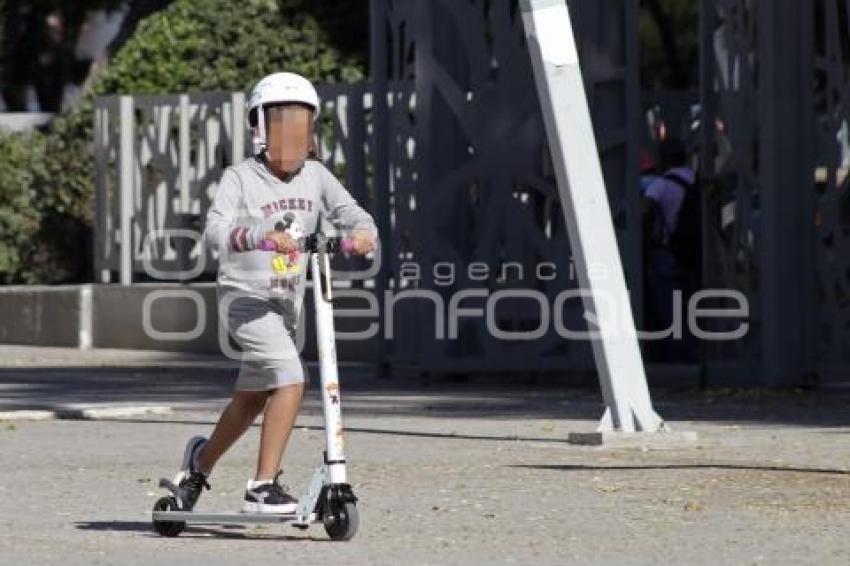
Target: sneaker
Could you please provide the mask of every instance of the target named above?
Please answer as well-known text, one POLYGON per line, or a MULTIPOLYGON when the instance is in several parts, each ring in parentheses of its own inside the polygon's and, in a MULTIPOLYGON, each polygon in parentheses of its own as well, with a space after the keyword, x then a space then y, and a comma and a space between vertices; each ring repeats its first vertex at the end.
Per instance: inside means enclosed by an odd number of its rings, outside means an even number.
POLYGON ((183 511, 191 511, 194 507, 202 492, 202 488, 211 489, 205 474, 198 469, 196 465, 196 459, 198 454, 207 441, 206 437, 196 436, 189 440, 186 446, 180 472, 177 483, 178 489, 177 495, 181 501, 183 511))
POLYGON ((288 487, 277 483, 282 472, 278 472, 274 479, 258 484, 254 481, 249 481, 246 490, 242 511, 246 513, 275 514, 291 514, 297 512, 297 500, 288 493, 288 487))
POLYGON ((202 488, 211 489, 206 477, 202 472, 191 472, 182 479, 178 485, 178 497, 182 504, 181 511, 191 511, 197 502, 202 492, 202 488))

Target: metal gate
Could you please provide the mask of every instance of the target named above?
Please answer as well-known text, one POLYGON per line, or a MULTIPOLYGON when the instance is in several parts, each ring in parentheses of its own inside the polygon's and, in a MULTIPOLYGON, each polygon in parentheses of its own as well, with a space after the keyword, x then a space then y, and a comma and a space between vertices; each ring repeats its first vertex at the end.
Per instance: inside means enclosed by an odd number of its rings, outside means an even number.
POLYGON ((703 0, 702 5, 702 53, 703 147, 701 159, 707 191, 707 285, 740 289, 749 298, 751 327, 745 340, 709 345, 709 366, 715 378, 740 383, 770 385, 796 385, 811 380, 841 380, 850 360, 850 205, 847 180, 850 161, 850 3, 845 0, 703 0))
MULTIPOLYGON (((393 312, 387 358, 393 363, 411 362, 426 370, 463 371, 590 369, 593 363, 588 342, 565 341, 551 327, 535 340, 509 341, 495 338, 485 325, 484 314, 490 307, 499 330, 531 333, 541 325, 541 308, 551 308, 559 291, 576 287, 569 244, 561 213, 517 3, 509 0, 452 1, 378 0, 373 2, 373 66, 376 92, 388 91, 386 108, 376 107, 377 138, 390 144, 385 155, 376 155, 376 190, 391 203, 385 232, 389 246, 385 267, 394 299, 383 306, 393 312), (541 302, 506 298, 519 289, 536 291, 541 302), (477 315, 454 317, 452 307, 477 311, 477 315)), ((638 3, 630 0, 575 0, 570 2, 612 208, 634 298, 641 296, 637 153, 639 101, 636 24, 638 3)), ((581 301, 564 304, 564 320, 568 328, 584 328, 581 301)))

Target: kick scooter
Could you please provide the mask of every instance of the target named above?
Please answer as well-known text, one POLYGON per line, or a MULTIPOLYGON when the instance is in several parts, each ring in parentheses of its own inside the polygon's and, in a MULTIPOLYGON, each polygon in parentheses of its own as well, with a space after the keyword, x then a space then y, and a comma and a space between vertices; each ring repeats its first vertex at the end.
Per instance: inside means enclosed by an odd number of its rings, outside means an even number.
POLYGON ((304 239, 302 247, 310 256, 310 266, 312 277, 326 444, 323 464, 315 470, 306 492, 299 498, 296 512, 291 514, 219 513, 199 513, 184 510, 176 483, 161 478, 159 486, 170 491, 172 495, 160 498, 154 505, 152 516, 154 530, 162 536, 177 537, 188 524, 283 523, 290 523, 295 527, 306 529, 312 523, 322 523, 331 540, 350 540, 355 534, 360 523, 356 505, 357 499, 347 481, 334 329, 330 261, 330 253, 349 250, 349 242, 319 233, 304 239))

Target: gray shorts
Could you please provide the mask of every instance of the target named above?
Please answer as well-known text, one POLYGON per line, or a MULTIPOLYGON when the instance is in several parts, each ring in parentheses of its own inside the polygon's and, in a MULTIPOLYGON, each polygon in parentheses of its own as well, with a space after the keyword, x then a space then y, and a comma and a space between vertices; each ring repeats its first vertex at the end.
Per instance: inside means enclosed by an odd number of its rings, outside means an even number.
POLYGON ((249 297, 238 297, 227 305, 227 313, 220 313, 220 319, 226 322, 228 332, 242 349, 242 361, 239 376, 235 386, 236 390, 253 391, 268 390, 299 383, 304 383, 308 375, 295 344, 295 327, 296 319, 294 309, 273 301, 249 297))

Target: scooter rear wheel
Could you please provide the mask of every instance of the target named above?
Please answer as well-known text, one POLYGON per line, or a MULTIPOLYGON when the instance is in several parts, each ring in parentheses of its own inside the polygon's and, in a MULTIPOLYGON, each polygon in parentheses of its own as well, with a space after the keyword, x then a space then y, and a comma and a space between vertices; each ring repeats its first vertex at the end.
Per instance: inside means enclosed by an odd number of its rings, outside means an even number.
MULTIPOLYGON (((153 520, 153 528, 159 535, 167 537, 176 537, 185 529, 186 523, 182 521, 163 521, 153 520)), ((170 495, 159 499, 154 506, 154 511, 179 511, 179 506, 176 499, 170 495)))
POLYGON ((324 520, 324 526, 327 533, 332 540, 337 541, 347 541, 354 537, 359 527, 359 514, 355 502, 345 502, 334 505, 333 512, 327 515, 324 520))

